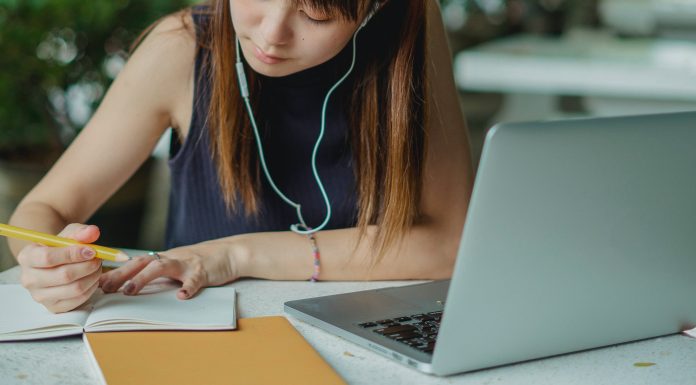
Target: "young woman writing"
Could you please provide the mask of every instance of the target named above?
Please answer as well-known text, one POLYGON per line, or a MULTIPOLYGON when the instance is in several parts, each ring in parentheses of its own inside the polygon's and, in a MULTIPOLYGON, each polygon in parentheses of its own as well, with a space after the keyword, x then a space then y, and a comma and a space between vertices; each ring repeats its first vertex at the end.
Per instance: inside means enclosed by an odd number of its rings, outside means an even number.
POLYGON ((15 225, 58 234, 89 244, 99 240, 98 227, 82 224, 144 162, 165 130, 172 127, 170 208, 165 251, 136 258, 119 268, 103 274, 89 245, 58 248, 12 241, 11 246, 22 269, 21 281, 35 299, 54 312, 68 311, 85 302, 99 286, 107 293, 123 287, 126 294, 133 295, 152 279, 163 276, 182 282, 177 298, 188 299, 206 286, 219 285, 244 277, 284 280, 436 279, 450 277, 473 182, 466 128, 453 81, 450 57, 437 0, 214 0, 160 20, 140 43, 87 126, 40 183, 23 199, 10 221, 15 225))

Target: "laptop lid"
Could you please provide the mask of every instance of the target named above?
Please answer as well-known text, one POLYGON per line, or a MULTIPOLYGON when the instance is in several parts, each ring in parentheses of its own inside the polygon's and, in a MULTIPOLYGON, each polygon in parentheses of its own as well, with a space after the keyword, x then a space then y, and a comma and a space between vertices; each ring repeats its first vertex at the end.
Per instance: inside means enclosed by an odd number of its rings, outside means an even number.
POLYGON ((696 325, 696 305, 692 302, 696 289, 696 112, 624 117, 502 124, 491 129, 487 136, 432 362, 432 372, 444 375, 678 332, 696 325))

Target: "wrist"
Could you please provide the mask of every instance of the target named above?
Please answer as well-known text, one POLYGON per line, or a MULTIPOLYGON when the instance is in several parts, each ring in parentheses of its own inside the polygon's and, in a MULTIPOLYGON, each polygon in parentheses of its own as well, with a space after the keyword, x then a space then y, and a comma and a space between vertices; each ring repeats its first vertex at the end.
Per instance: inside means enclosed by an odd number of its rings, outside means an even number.
POLYGON ((232 266, 234 266, 235 271, 238 278, 247 277, 254 277, 252 266, 252 255, 251 248, 245 237, 243 235, 233 236, 233 239, 229 246, 228 253, 228 257, 232 266))

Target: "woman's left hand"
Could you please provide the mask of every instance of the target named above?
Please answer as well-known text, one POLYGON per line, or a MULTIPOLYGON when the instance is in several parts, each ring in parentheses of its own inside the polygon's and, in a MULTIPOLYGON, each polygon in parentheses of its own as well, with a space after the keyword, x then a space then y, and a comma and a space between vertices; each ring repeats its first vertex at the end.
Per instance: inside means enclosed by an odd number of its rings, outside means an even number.
POLYGON ((205 243, 172 249, 158 253, 160 260, 153 256, 141 256, 137 257, 118 268, 103 274, 100 278, 100 286, 105 293, 114 293, 125 283, 124 294, 129 295, 137 295, 141 289, 151 281, 159 277, 167 277, 181 282, 182 286, 177 293, 178 299, 189 299, 197 293, 202 287, 222 285, 240 278, 236 264, 233 258, 217 250, 205 243))

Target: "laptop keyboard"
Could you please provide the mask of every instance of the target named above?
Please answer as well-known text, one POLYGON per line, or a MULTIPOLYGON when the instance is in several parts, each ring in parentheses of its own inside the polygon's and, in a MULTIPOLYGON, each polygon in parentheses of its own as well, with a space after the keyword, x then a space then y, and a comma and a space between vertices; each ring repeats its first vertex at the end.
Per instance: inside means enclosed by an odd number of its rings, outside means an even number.
POLYGON ((442 315, 442 311, 436 311, 434 312, 426 313, 394 318, 361 323, 358 326, 372 331, 426 353, 432 353, 434 349, 442 315))

